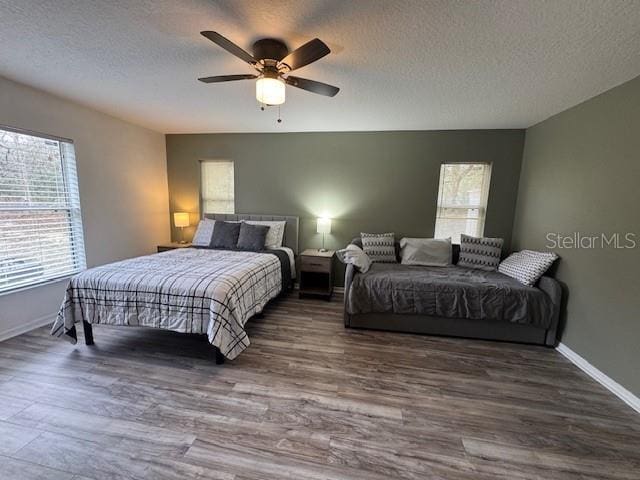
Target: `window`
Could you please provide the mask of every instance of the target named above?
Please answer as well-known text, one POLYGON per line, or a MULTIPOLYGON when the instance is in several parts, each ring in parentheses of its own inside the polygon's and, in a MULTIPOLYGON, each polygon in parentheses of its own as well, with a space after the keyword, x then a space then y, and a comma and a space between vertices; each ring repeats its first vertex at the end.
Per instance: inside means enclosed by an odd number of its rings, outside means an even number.
POLYGON ((73 143, 67 140, 55 139, 0 126, 0 293, 77 273, 86 267, 80 205, 73 143))
POLYGON ((442 164, 440 172, 439 190, 434 237, 439 238, 451 237, 453 243, 460 243, 460 233, 475 236, 483 236, 491 171, 491 165, 484 163, 457 163, 453 164, 442 164))
POLYGON ((201 205, 202 213, 235 213, 234 202, 234 166, 232 161, 201 161, 201 205))

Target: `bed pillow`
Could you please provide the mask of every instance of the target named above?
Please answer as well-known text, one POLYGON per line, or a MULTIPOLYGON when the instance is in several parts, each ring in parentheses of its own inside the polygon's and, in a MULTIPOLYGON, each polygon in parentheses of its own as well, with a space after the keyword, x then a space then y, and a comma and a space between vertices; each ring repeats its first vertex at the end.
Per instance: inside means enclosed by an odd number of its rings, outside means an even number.
POLYGON ((441 239, 417 238, 405 238, 401 239, 400 243, 401 251, 401 263, 407 265, 434 266, 446 266, 452 264, 452 249, 451 238, 441 239))
POLYGON ((242 223, 236 222, 216 221, 215 224, 210 245, 211 248, 232 249, 236 248, 242 223))
POLYGON ((215 220, 204 218, 198 224, 196 231, 192 240, 192 245, 196 246, 207 247, 210 245, 215 223, 215 220))
POLYGON ((286 224, 286 221, 261 221, 247 220, 243 222, 252 225, 260 225, 269 227, 266 237, 265 244, 265 248, 277 248, 282 247, 286 224))
POLYGON ((498 268, 499 272, 511 277, 528 286, 534 286, 539 279, 550 267, 559 256, 552 252, 541 252, 528 250, 524 250, 512 254, 501 263, 498 268))
POLYGON ((372 234, 366 233, 361 233, 361 238, 364 252, 368 255, 372 262, 377 263, 396 263, 397 261, 395 247, 395 233, 372 234))
POLYGON ((270 227, 266 225, 254 225, 243 222, 240 227, 237 244, 237 248, 243 250, 259 251, 265 249, 265 240, 270 227))
POLYGON ((370 268, 372 262, 366 253, 359 247, 350 243, 346 248, 337 251, 336 255, 341 262, 347 264, 351 264, 362 273, 366 273, 370 268))
POLYGON ((459 259, 457 265, 464 267, 488 271, 495 271, 499 265, 504 241, 502 238, 473 237, 463 234, 461 236, 459 259))

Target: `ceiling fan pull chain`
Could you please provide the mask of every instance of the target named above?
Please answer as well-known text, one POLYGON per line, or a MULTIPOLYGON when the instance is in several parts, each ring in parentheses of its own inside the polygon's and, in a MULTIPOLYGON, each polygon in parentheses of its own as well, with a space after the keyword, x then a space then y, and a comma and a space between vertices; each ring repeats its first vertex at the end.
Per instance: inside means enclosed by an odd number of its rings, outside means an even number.
POLYGON ((281 114, 280 115, 281 108, 280 110, 280 105, 278 105, 278 114, 277 123, 282 123, 281 114))

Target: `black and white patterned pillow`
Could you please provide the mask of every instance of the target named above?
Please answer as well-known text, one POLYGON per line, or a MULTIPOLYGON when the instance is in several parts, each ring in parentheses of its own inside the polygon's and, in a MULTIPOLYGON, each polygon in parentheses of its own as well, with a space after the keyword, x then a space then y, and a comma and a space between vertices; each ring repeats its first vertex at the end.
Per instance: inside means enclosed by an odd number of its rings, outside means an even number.
POLYGON ((361 238, 364 252, 368 255, 372 262, 381 263, 397 263, 395 245, 395 233, 372 234, 366 233, 361 233, 361 238))
POLYGON ((511 277, 528 286, 533 286, 539 279, 550 267, 559 256, 552 252, 540 252, 528 250, 524 250, 512 254, 501 263, 498 268, 499 272, 511 277))
POLYGON ((459 259, 457 265, 459 266, 489 271, 495 271, 500 263, 502 248, 504 240, 500 238, 474 237, 462 234, 461 238, 459 259))

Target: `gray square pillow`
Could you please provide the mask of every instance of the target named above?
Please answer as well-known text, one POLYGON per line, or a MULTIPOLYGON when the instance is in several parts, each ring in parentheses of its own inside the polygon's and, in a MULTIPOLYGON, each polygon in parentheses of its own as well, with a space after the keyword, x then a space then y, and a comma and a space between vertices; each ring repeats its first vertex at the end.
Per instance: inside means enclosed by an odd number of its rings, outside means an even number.
POLYGON ((372 234, 366 233, 361 233, 361 238, 364 252, 368 255, 372 262, 379 263, 397 263, 395 244, 395 233, 372 234))
POLYGON ((461 238, 459 259, 457 265, 464 267, 488 271, 495 271, 500 263, 502 248, 504 240, 500 238, 474 237, 462 234, 461 238))
POLYGON ((270 227, 266 225, 254 225, 242 222, 240 228, 237 244, 237 248, 242 250, 259 251, 264 250, 267 233, 269 232, 270 227))
POLYGON ((237 245, 241 226, 241 223, 235 222, 216 221, 214 227, 210 245, 211 248, 231 249, 235 249, 237 245))

